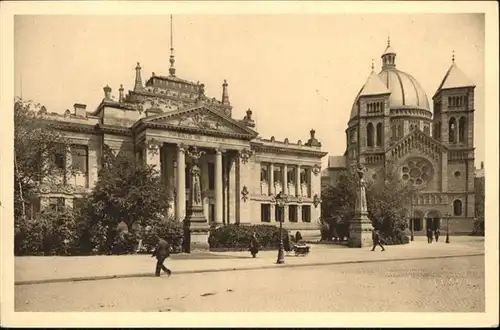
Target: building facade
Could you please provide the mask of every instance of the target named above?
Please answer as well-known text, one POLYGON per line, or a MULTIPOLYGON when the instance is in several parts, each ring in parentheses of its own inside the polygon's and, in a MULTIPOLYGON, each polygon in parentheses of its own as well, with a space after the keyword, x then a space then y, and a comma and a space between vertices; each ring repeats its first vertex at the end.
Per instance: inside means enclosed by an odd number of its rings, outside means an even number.
POLYGON ((140 63, 136 65, 134 88, 126 93, 121 85, 116 99, 112 95, 112 89, 108 86, 104 87, 104 96, 98 107, 92 112, 87 112, 85 104, 75 104, 73 112, 68 110, 62 115, 41 110, 57 129, 63 131, 72 144, 71 153, 64 155, 55 155, 53 159, 60 168, 71 166, 79 170, 78 174, 68 175, 57 184, 42 185, 40 189, 41 207, 63 205, 76 207, 81 200, 95 185, 103 160, 103 148, 109 148, 116 153, 129 153, 136 162, 154 165, 159 170, 171 196, 170 216, 180 221, 184 221, 189 204, 194 162, 200 169, 199 184, 204 217, 211 226, 234 223, 245 224, 279 224, 278 220, 283 219, 285 228, 314 233, 318 230, 317 221, 320 215, 320 184, 321 160, 325 155, 313 129, 305 142, 276 141, 274 137, 267 139, 260 138, 255 130, 255 122, 252 118, 252 111, 248 109, 243 119, 233 119, 227 83, 223 82, 221 100, 205 96, 204 85, 186 80, 177 77, 172 55, 168 77, 153 74, 143 85, 140 63), (289 195, 289 202, 283 210, 274 206, 273 198, 279 191, 289 195))
POLYGON ((470 233, 473 227, 475 198, 474 189, 474 94, 475 86, 458 67, 453 56, 452 63, 433 97, 433 111, 431 111, 427 95, 415 78, 411 75, 396 68, 396 53, 389 42, 382 56, 382 68, 379 74, 375 72, 372 64, 372 72, 356 97, 352 107, 346 130, 347 143, 344 156, 329 156, 329 169, 324 172, 324 182, 335 183, 335 173, 359 162, 365 165, 368 171, 366 177, 376 182, 384 179, 384 172, 389 163, 403 181, 411 183, 419 189, 419 193, 411 203, 412 225, 415 232, 425 232, 427 228, 445 227, 446 221, 441 221, 449 214, 450 231, 457 233, 470 233))

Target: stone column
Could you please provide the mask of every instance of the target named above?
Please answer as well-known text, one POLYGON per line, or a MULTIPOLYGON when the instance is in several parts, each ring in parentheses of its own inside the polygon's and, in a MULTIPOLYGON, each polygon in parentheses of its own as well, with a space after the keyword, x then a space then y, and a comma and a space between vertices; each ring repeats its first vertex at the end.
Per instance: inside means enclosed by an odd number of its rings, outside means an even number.
POLYGON ((185 158, 185 146, 181 144, 182 145, 178 145, 177 154, 177 171, 176 178, 177 176, 176 189, 176 199, 177 197, 176 204, 177 202, 176 209, 176 221, 183 221, 185 217, 186 213, 186 201, 185 178, 185 165, 186 167, 185 158))
POLYGON ((303 205, 299 204, 297 206, 297 223, 302 222, 302 206, 303 205))
POLYGON ((164 150, 164 158, 165 162, 164 171, 164 175, 167 187, 169 194, 169 204, 168 217, 175 217, 175 196, 174 189, 175 185, 174 176, 174 158, 172 153, 169 149, 165 147, 164 150))
MULTIPOLYGON (((284 164, 283 167, 283 186, 282 190, 284 194, 288 195, 288 168, 287 164, 284 164)), ((284 208, 287 209, 287 207, 284 208)))
POLYGON ((273 163, 270 163, 269 166, 269 194, 270 196, 274 196, 275 195, 274 182, 274 167, 273 163))
POLYGON ((205 156, 202 160, 201 167, 202 182, 203 202, 204 216, 205 214, 206 219, 209 219, 209 199, 208 195, 209 187, 209 179, 208 160, 206 154, 205 156))
POLYGON ((223 184, 222 161, 222 152, 224 151, 218 148, 215 155, 215 179, 214 177, 215 185, 215 210, 214 225, 217 226, 222 224, 223 216, 223 205, 222 201, 223 197, 223 184))
POLYGON ((301 167, 302 166, 298 165, 296 167, 296 197, 302 196, 301 195, 301 183, 300 181, 301 177, 300 175, 301 167))
POLYGON ((228 188, 229 196, 229 210, 227 220, 228 223, 235 222, 236 218, 236 197, 237 193, 236 188, 236 161, 235 156, 230 157, 229 166, 229 190, 228 188))

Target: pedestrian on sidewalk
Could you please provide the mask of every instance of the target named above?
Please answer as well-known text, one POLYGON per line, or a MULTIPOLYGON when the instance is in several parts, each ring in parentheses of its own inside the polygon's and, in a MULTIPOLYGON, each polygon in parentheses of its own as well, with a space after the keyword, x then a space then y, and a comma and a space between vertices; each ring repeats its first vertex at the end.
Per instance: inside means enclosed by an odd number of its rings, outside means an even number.
POLYGON ((169 243, 165 240, 159 237, 158 238, 158 242, 156 247, 151 257, 156 257, 157 261, 156 265, 155 276, 159 277, 160 275, 160 271, 162 270, 167 273, 168 277, 172 274, 171 270, 164 266, 164 263, 165 259, 169 257, 171 250, 169 243))
POLYGON ((428 228, 427 231, 428 244, 432 243, 433 239, 433 235, 432 228, 428 228))
POLYGON ((440 229, 438 228, 437 227, 434 233, 434 236, 437 243, 440 236, 440 229))
POLYGON ((292 236, 288 230, 285 234, 284 241, 284 248, 285 252, 290 253, 292 250, 292 236))
POLYGON ((257 254, 259 251, 259 247, 258 240, 256 234, 256 232, 254 231, 251 239, 249 251, 250 251, 253 258, 255 258, 257 254))
POLYGON ((302 235, 301 235, 300 231, 297 231, 295 235, 295 240, 298 245, 302 239, 302 235))
POLYGON ((376 246, 380 246, 382 249, 382 251, 385 251, 385 249, 381 242, 380 232, 376 229, 374 228, 372 231, 372 233, 373 247, 371 251, 375 251, 376 246))

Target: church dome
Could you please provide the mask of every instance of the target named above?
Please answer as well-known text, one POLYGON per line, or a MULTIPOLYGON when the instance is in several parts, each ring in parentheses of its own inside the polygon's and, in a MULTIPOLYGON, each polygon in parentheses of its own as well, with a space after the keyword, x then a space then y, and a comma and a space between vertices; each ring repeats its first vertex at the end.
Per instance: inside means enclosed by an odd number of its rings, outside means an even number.
POLYGON ((379 74, 379 76, 391 93, 389 97, 389 104, 390 108, 398 108, 407 107, 430 110, 428 98, 425 92, 416 79, 409 74, 394 68, 382 70, 379 74))
POLYGON ((378 75, 377 84, 372 83, 375 79, 372 76, 366 84, 362 87, 355 100, 351 112, 350 119, 357 117, 358 109, 357 105, 358 101, 361 96, 369 95, 367 92, 369 83, 370 87, 369 90, 375 91, 370 95, 384 94, 384 90, 389 92, 389 106, 391 109, 402 108, 409 108, 420 109, 430 111, 429 101, 426 93, 416 79, 411 75, 396 68, 395 61, 396 53, 388 41, 388 45, 382 56, 383 67, 381 71, 378 75), (371 86, 379 86, 375 89, 371 86))

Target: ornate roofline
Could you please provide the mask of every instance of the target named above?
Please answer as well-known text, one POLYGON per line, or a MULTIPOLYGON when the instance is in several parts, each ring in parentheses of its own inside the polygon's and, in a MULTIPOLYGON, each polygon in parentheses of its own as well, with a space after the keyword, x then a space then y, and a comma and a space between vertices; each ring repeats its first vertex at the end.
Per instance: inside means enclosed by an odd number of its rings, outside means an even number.
POLYGON ((424 137, 424 138, 429 140, 433 143, 437 145, 442 151, 446 151, 446 153, 449 149, 448 147, 439 141, 428 135, 424 133, 424 132, 417 128, 418 129, 415 129, 410 133, 402 137, 398 140, 393 143, 390 147, 385 150, 385 154, 389 152, 400 145, 403 141, 410 137, 410 136, 419 134, 419 135, 424 137))
POLYGON ((71 122, 61 121, 53 119, 40 119, 41 121, 46 123, 46 124, 52 128, 65 131, 73 132, 98 133, 96 130, 96 125, 94 124, 87 124, 71 122))
POLYGON ((199 128, 195 128, 194 131, 217 136, 234 136, 250 140, 258 136, 258 133, 235 120, 222 114, 218 111, 213 109, 208 105, 201 103, 192 107, 180 109, 177 110, 148 117, 142 118, 135 123, 132 127, 133 130, 142 126, 156 128, 162 128, 162 127, 174 130, 186 130, 193 131, 192 129, 166 124, 155 123, 155 121, 173 117, 178 115, 196 111, 200 109, 204 109, 210 112, 214 115, 242 130, 247 133, 229 133, 217 131, 207 130, 199 128))
POLYGON ((283 153, 287 154, 311 156, 322 157, 327 156, 328 152, 314 150, 297 148, 286 148, 279 146, 275 146, 263 145, 258 142, 250 141, 251 149, 257 152, 279 153, 283 154, 283 153))

